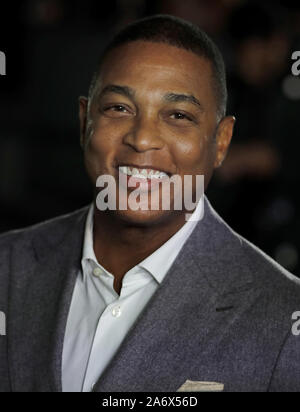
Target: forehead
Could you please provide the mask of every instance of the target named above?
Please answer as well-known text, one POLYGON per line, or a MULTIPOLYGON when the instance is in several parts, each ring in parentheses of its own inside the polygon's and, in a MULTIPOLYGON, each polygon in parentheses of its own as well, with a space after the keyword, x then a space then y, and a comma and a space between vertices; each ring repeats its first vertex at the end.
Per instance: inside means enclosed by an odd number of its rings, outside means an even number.
POLYGON ((207 99, 212 98, 212 91, 211 80, 212 76, 210 63, 207 59, 197 55, 192 52, 162 43, 156 43, 140 41, 136 41, 121 46, 113 50, 108 54, 103 63, 99 78, 101 86, 115 83, 129 86, 138 89, 149 89, 149 91, 172 91, 198 94, 207 99))

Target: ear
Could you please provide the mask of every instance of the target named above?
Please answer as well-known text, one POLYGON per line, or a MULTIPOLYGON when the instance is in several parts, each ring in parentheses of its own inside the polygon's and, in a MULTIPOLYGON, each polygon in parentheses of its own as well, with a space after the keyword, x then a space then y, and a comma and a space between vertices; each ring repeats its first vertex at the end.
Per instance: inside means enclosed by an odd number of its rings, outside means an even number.
POLYGON ((229 147, 233 134, 234 126, 236 121, 235 117, 231 116, 227 116, 222 119, 218 127, 216 138, 216 154, 214 168, 219 168, 222 164, 226 157, 229 147))
POLYGON ((88 99, 85 97, 81 96, 79 99, 79 110, 80 130, 80 144, 83 149, 85 141, 86 135, 87 114, 88 104, 88 99))

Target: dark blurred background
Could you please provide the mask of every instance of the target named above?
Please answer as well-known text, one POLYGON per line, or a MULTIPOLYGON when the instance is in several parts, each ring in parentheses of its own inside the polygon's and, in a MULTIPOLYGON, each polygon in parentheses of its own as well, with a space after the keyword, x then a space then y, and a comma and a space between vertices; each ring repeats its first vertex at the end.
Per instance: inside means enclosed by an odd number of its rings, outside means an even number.
POLYGON ((300 79, 291 75, 292 52, 300 49, 300 2, 288 1, 196 0, 150 0, 111 0, 107 2, 92 0, 26 0, 8 5, 1 4, 0 25, 0 51, 5 52, 7 60, 7 76, 0 76, 0 232, 26 226, 82 207, 91 201, 91 187, 84 170, 78 132, 78 96, 87 94, 89 82, 98 57, 108 41, 117 30, 137 18, 156 13, 166 13, 182 17, 195 23, 208 32, 220 47, 227 65, 229 93, 230 97, 228 113, 236 115, 237 121, 232 147, 223 167, 217 172, 207 195, 217 210, 234 229, 256 244, 293 273, 300 276, 300 208, 298 159, 300 147, 300 79))

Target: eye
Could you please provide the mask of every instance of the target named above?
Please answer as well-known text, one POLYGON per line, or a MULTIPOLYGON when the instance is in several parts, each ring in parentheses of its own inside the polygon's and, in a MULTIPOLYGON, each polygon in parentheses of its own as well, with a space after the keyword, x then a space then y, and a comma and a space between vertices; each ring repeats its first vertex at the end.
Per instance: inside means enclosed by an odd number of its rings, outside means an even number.
POLYGON ((183 113, 179 112, 175 112, 171 114, 171 118, 177 120, 182 120, 193 121, 193 119, 187 115, 183 113))
POLYGON ((111 110, 112 111, 118 112, 125 113, 128 111, 127 108, 121 105, 114 105, 104 108, 105 113, 106 112, 111 110))
POLYGON ((100 111, 104 116, 112 118, 120 118, 127 117, 133 114, 133 112, 130 108, 125 105, 121 104, 108 104, 103 106, 103 108, 100 108, 100 111))

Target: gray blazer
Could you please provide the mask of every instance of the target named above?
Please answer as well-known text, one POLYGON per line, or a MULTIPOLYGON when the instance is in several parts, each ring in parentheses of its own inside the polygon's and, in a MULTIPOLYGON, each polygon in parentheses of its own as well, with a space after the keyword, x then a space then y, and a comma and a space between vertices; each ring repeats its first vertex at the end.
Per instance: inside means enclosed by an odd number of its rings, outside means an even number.
MULTIPOLYGON (((269 258, 254 246, 233 231, 217 214, 206 199, 204 220, 200 221, 162 283, 127 335, 116 355, 94 387, 95 392, 156 392, 175 392, 188 380, 224 384, 224 391, 300 391, 300 338, 292 334, 292 314, 300 309, 300 281, 269 258)), ((88 207, 76 212, 26 229, 5 234, 0 237, 0 310, 6 314, 6 336, 0 336, 0 391, 62 391, 61 374, 63 341, 72 294, 81 259, 84 226, 88 207)))

